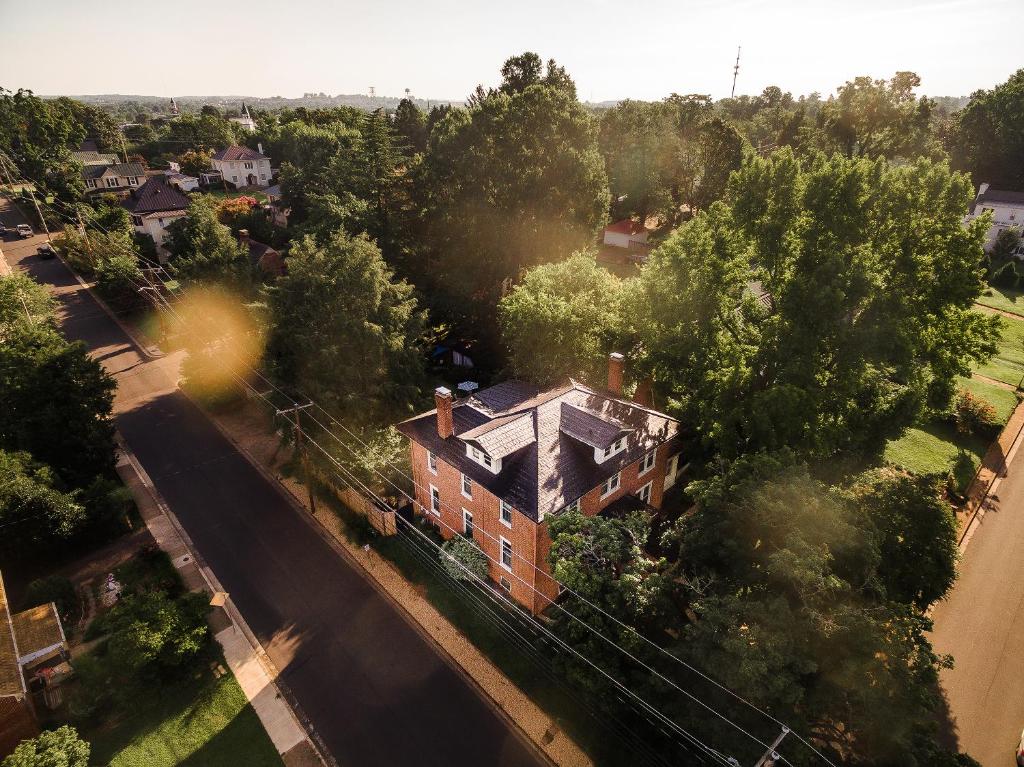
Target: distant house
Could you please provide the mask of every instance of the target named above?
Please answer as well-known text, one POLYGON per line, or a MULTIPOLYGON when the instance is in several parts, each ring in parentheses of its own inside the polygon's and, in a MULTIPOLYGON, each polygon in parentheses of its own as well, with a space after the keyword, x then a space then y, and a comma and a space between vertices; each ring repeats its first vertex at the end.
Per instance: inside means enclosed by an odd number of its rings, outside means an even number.
POLYGON ((251 239, 248 230, 242 228, 238 234, 239 242, 248 249, 250 263, 254 269, 258 269, 264 276, 275 277, 283 275, 286 271, 285 259, 283 255, 271 246, 251 239))
POLYGON ((612 264, 638 264, 646 262, 650 249, 648 242, 649 231, 643 224, 629 219, 625 219, 606 226, 603 230, 601 243, 598 252, 597 259, 599 263, 612 264))
POLYGON ((249 133, 255 132, 256 126, 255 122, 249 112, 248 107, 243 104, 243 115, 239 117, 235 117, 229 118, 230 121, 240 126, 249 133))
POLYGON ((51 602, 13 615, 10 611, 2 578, 0 576, 0 758, 10 753, 20 741, 38 735, 37 712, 41 706, 54 707, 60 703, 61 697, 55 692, 61 680, 70 675, 68 646, 55 604, 51 602))
POLYGON ((982 183, 965 220, 970 221, 985 212, 991 212, 993 216, 993 222, 987 233, 985 246, 986 250, 991 247, 1000 233, 1006 229, 1013 228, 1024 231, 1024 192, 994 189, 987 183, 982 183))
POLYGON ((291 211, 289 206, 284 203, 280 184, 276 184, 266 188, 264 191, 268 199, 268 203, 265 207, 272 223, 276 226, 284 228, 288 226, 288 217, 291 211))
POLYGON ((229 181, 237 187, 265 187, 270 185, 272 176, 270 159, 258 151, 243 146, 230 146, 215 153, 210 160, 213 170, 220 172, 224 180, 229 181))
POLYGON ((82 175, 88 195, 102 193, 126 194, 145 182, 146 172, 141 163, 131 162, 132 163, 96 164, 83 166, 82 175))
POLYGON ((122 204, 132 215, 132 220, 137 232, 150 235, 159 248, 163 245, 166 228, 174 221, 185 216, 189 205, 189 197, 157 176, 145 182, 143 186, 132 191, 122 204))

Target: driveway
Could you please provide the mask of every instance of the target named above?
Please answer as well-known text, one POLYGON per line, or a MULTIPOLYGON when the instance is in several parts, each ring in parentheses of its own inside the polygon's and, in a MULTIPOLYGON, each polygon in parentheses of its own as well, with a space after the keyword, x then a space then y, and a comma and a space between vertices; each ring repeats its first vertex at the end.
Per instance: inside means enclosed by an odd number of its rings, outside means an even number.
MULTIPOLYGON (((69 338, 82 340, 117 380, 116 419, 119 430, 224 587, 281 673, 280 681, 292 694, 338 763, 355 767, 537 765, 545 764, 509 724, 407 619, 405 614, 368 582, 357 565, 339 556, 315 527, 296 510, 277 487, 252 466, 176 388, 176 356, 150 361, 140 356, 124 334, 58 260, 41 261, 33 254, 40 237, 3 243, 10 266, 23 269, 52 289, 64 305, 63 330, 69 338)), ((8 225, 21 218, 16 211, 0 209, 0 217, 8 225)))

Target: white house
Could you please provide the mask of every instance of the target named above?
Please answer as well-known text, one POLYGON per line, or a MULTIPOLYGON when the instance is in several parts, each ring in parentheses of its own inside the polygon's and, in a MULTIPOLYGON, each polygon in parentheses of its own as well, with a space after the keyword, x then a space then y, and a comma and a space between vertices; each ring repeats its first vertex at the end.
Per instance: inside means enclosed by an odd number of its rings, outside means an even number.
POLYGON ((185 216, 189 203, 189 198, 179 190, 164 182, 162 178, 152 177, 139 188, 132 191, 122 204, 132 215, 132 220, 137 232, 150 235, 158 247, 162 247, 165 237, 165 230, 172 222, 185 216))
POLYGON ((646 246, 648 232, 642 223, 627 219, 606 226, 603 231, 603 244, 623 248, 633 248, 646 246))
POLYGON ((145 183, 146 173, 144 168, 139 162, 124 163, 85 165, 82 172, 87 194, 100 193, 106 193, 125 194, 145 183))
POLYGON ((238 146, 231 146, 219 151, 212 156, 211 163, 214 170, 220 172, 224 180, 228 181, 239 187, 267 187, 271 182, 271 159, 262 154, 262 145, 259 152, 246 147, 238 146))
POLYGON ((169 184, 177 188, 183 192, 193 191, 199 188, 199 178, 188 175, 172 169, 164 172, 164 176, 169 184))
POLYGON ((1024 192, 992 189, 988 183, 982 183, 979 187, 978 193, 965 220, 970 221, 985 212, 990 211, 993 217, 993 222, 988 231, 985 245, 986 249, 990 248, 1003 230, 1013 227, 1024 232, 1024 192))

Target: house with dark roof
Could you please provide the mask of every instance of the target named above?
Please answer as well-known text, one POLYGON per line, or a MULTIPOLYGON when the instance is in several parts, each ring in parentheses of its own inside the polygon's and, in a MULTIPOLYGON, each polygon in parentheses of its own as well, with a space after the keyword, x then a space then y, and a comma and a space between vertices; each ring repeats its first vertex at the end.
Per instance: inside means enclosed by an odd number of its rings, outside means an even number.
POLYGON ((82 175, 85 185, 87 195, 102 193, 127 194, 145 182, 146 172, 141 163, 134 162, 126 163, 114 163, 110 164, 89 164, 83 166, 82 175))
POLYGON ((237 233, 240 244, 248 250, 250 265, 261 274, 267 277, 277 277, 285 274, 286 268, 284 255, 269 245, 254 240, 250 237, 248 229, 242 229, 237 233))
POLYGON ((982 183, 966 217, 967 223, 986 212, 991 212, 993 221, 986 235, 986 250, 992 246, 1001 232, 1010 228, 1016 228, 1019 232, 1024 233, 1024 192, 994 189, 987 183, 982 183))
POLYGON ((162 177, 151 177, 140 187, 131 191, 121 204, 131 213, 133 223, 137 232, 151 236, 158 248, 162 246, 166 235, 165 230, 172 222, 185 216, 189 203, 189 197, 164 181, 162 177))
POLYGON ((39 733, 36 714, 37 706, 52 700, 46 693, 48 689, 52 690, 51 680, 58 684, 60 677, 71 673, 68 664, 68 646, 55 604, 51 602, 17 613, 11 613, 1 575, 0 577, 0 759, 11 752, 21 740, 33 737, 39 733))
MULTIPOLYGON (((569 511, 613 515, 640 509, 654 515, 681 472, 677 421, 643 403, 622 397, 624 357, 614 353, 609 360, 607 390, 597 390, 573 381, 546 391, 520 381, 506 381, 457 400, 444 386, 435 391, 435 409, 400 423, 396 428, 410 440, 411 462, 416 492, 415 512, 433 523, 446 540, 461 534, 476 541, 490 560, 489 577, 519 603, 538 614, 558 597, 558 585, 551 577, 547 558, 551 543, 546 522, 569 511)), ((645 400, 650 388, 640 387, 638 399, 645 400)))
POLYGON ((271 184, 272 175, 270 158, 262 154, 262 144, 258 151, 242 146, 233 145, 219 151, 211 157, 211 163, 213 170, 220 172, 224 180, 232 183, 237 187, 266 187, 271 184))

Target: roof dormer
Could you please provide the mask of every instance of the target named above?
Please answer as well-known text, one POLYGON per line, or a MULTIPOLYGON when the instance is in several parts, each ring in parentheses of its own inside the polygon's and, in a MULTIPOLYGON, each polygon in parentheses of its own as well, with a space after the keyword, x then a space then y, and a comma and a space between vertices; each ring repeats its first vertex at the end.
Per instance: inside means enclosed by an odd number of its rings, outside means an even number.
POLYGON ((528 412, 496 418, 475 428, 460 434, 459 438, 465 442, 467 456, 496 475, 501 471, 502 459, 536 441, 533 412, 528 412))
POLYGON ((628 435, 632 430, 616 420, 563 402, 561 408, 559 429, 562 433, 593 448, 595 462, 600 464, 627 449, 628 435))

